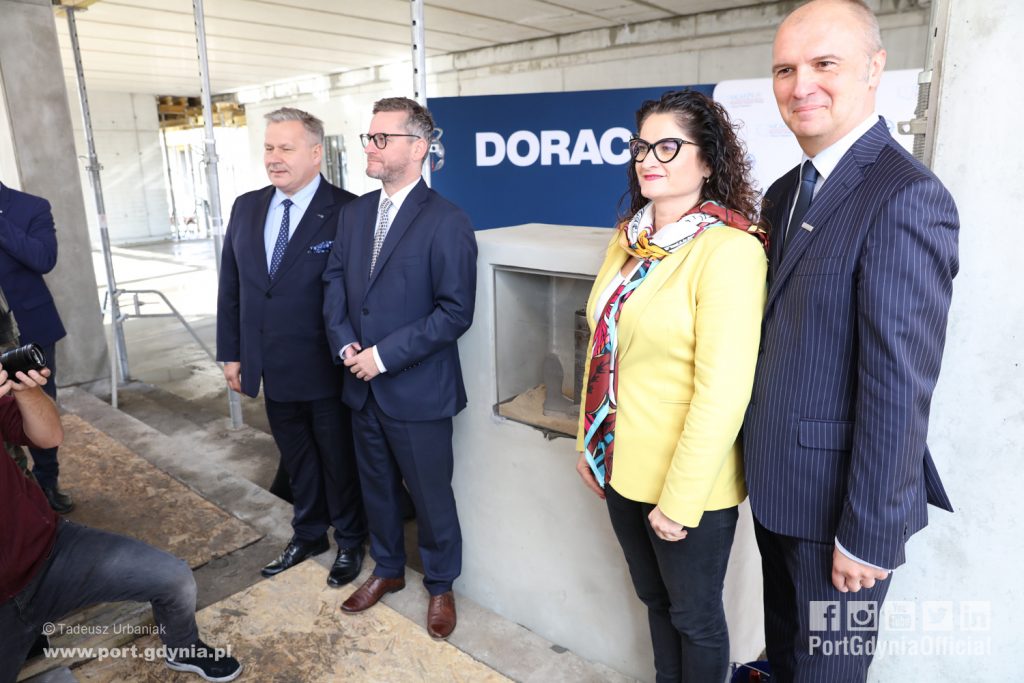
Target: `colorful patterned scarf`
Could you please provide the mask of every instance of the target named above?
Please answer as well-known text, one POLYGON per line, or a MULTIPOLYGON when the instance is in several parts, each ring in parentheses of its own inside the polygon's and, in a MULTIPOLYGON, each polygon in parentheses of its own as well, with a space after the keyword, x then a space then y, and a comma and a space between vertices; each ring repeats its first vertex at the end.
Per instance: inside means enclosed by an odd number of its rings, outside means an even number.
POLYGON ((719 226, 733 227, 753 234, 766 246, 766 233, 739 214, 709 200, 693 208, 677 221, 653 232, 654 206, 650 203, 638 212, 631 220, 620 225, 619 245, 630 255, 642 259, 634 274, 614 290, 603 311, 594 330, 589 373, 584 409, 584 441, 587 460, 599 484, 604 487, 611 478, 614 448, 614 438, 617 403, 617 378, 618 322, 624 303, 663 259, 694 239, 705 230, 719 226))

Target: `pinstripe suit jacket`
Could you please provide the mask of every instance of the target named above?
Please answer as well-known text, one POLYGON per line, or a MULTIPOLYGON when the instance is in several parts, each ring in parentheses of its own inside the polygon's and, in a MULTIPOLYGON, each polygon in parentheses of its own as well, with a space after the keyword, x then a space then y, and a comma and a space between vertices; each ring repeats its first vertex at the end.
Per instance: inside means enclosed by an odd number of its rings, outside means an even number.
POLYGON ((769 289, 753 392, 743 431, 745 472, 753 513, 762 526, 776 533, 827 543, 836 539, 855 556, 876 565, 892 569, 905 562, 904 541, 927 524, 927 502, 952 511, 926 445, 931 396, 939 373, 953 278, 957 271, 958 214, 952 198, 936 177, 893 140, 881 119, 847 151, 820 190, 780 261, 783 234, 799 181, 799 166, 774 183, 765 196, 765 218, 776 236, 770 256, 769 289))

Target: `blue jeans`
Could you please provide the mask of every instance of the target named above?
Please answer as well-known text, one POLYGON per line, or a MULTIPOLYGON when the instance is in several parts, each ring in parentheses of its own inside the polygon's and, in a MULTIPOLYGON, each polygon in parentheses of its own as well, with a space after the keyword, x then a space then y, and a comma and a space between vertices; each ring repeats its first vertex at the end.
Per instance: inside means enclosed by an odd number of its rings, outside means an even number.
POLYGON ((42 568, 27 586, 0 607, 0 683, 14 682, 26 656, 45 623, 54 622, 71 613, 99 603, 125 601, 150 602, 162 642, 169 647, 187 647, 199 640, 195 618, 196 588, 192 572, 187 563, 165 552, 134 539, 78 525, 65 520, 60 524, 54 547, 42 568))
POLYGON ((724 579, 738 517, 737 507, 705 512, 698 527, 688 528, 686 538, 673 543, 656 537, 647 517, 655 505, 628 500, 606 485, 606 501, 613 529, 623 550, 637 596, 647 606, 657 683, 678 683, 682 682, 721 683, 726 680, 729 664, 729 640, 722 598, 724 579))

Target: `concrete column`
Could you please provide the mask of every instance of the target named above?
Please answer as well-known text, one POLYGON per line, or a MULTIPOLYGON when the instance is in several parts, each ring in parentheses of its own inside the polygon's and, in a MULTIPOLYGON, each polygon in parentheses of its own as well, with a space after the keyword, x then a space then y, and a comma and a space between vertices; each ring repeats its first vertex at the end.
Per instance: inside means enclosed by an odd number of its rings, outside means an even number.
POLYGON ((916 612, 916 623, 910 631, 889 633, 889 641, 918 641, 918 654, 895 650, 878 659, 871 670, 871 681, 997 681, 1018 678, 1020 641, 1024 628, 1024 601, 1017 574, 1024 558, 1019 521, 1022 489, 1021 447, 1024 442, 1024 303, 1023 234, 1019 216, 1024 197, 1021 169, 1024 149, 1019 132, 1019 113, 1024 110, 1024 92, 1021 88, 1019 44, 1024 27, 1024 4, 1017 0, 951 0, 937 115, 933 169, 954 195, 960 214, 960 272, 956 279, 942 371, 933 402, 928 442, 956 512, 952 515, 930 508, 930 526, 909 542, 906 566, 896 570, 887 602, 904 601, 916 612))
POLYGON ((70 109, 57 37, 53 10, 49 0, 0 0, 0 80, 3 99, 0 114, 0 151, 13 150, 13 161, 7 158, 1 167, 5 184, 48 199, 52 205, 59 243, 58 266, 45 277, 68 333, 68 337, 57 345, 59 384, 64 385, 91 381, 107 376, 109 371, 106 341, 101 318, 77 157, 74 145, 70 109), (9 177, 12 168, 16 169, 18 178, 9 177))

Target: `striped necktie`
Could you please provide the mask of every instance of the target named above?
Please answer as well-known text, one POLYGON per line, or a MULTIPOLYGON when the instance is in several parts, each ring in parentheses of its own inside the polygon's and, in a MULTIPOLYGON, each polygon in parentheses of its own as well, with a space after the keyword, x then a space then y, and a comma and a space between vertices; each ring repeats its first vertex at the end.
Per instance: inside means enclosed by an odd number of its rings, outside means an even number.
POLYGON ((294 204, 291 200, 286 198, 282 203, 284 208, 282 221, 272 255, 269 271, 270 278, 273 278, 282 260, 289 240, 290 226, 290 206, 294 204))
POLYGON ((378 223, 374 234, 374 238, 370 268, 370 277, 373 274, 376 262, 389 229, 389 211, 393 204, 389 198, 385 197, 381 203, 379 209, 378 223))

